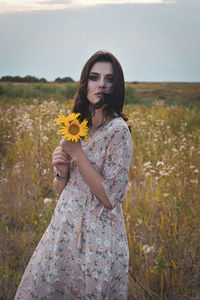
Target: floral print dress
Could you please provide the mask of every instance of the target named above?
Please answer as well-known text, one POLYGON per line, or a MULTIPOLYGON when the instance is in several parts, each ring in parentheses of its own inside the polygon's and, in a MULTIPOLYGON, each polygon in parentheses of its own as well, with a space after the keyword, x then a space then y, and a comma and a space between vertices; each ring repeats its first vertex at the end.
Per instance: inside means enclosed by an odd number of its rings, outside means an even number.
POLYGON ((15 296, 15 300, 33 299, 42 300, 46 299, 55 300, 67 299, 72 300, 82 299, 107 300, 127 299, 128 281, 129 250, 122 208, 122 202, 126 194, 128 183, 128 173, 132 156, 132 145, 131 136, 127 124, 121 117, 117 117, 101 127, 87 142, 81 141, 83 150, 94 167, 102 174, 105 179, 102 183, 106 194, 113 208, 108 210, 103 204, 91 191, 80 172, 77 166, 72 164, 70 168, 70 178, 59 199, 50 223, 34 252, 25 271, 15 296))

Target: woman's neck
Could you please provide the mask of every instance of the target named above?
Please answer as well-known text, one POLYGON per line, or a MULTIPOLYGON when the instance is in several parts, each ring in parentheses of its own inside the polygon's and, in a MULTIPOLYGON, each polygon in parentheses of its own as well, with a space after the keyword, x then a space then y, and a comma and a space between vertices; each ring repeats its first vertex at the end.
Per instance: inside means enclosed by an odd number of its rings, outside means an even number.
POLYGON ((92 118, 92 129, 96 130, 99 127, 103 120, 103 112, 100 108, 99 110, 95 110, 95 113, 93 117, 92 118))

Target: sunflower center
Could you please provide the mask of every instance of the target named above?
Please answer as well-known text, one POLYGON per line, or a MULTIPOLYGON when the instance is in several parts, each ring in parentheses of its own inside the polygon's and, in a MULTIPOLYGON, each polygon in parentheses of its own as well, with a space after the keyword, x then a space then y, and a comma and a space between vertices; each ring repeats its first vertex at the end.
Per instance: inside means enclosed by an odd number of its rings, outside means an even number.
POLYGON ((73 125, 70 125, 68 130, 71 135, 77 135, 79 133, 80 129, 81 128, 77 125, 75 124, 71 124, 73 125))

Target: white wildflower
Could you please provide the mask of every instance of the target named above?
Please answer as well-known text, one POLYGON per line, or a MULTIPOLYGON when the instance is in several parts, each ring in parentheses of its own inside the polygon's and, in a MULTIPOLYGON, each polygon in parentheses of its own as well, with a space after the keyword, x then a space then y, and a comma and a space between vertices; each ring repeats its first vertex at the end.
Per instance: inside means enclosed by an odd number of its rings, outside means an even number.
POLYGON ((153 167, 151 166, 151 162, 149 161, 145 163, 144 162, 144 167, 149 168, 153 167))
POLYGON ((178 151, 174 146, 172 149, 173 152, 177 153, 178 151))
POLYGON ((53 200, 49 198, 45 198, 43 202, 45 203, 43 204, 51 203, 52 201, 53 200))
POLYGON ((160 165, 164 166, 164 162, 162 161, 158 161, 156 165, 156 166, 160 166, 160 165))
POLYGON ((198 180, 190 180, 191 184, 192 183, 198 184, 198 180))
POLYGON ((162 176, 165 176, 163 177, 170 175, 168 173, 163 170, 162 170, 158 173, 162 176))
POLYGON ((143 248, 144 253, 147 254, 151 252, 154 252, 155 251, 155 247, 153 246, 144 245, 143 248))
POLYGON ((42 139, 44 142, 48 141, 48 137, 47 136, 43 136, 42 139))

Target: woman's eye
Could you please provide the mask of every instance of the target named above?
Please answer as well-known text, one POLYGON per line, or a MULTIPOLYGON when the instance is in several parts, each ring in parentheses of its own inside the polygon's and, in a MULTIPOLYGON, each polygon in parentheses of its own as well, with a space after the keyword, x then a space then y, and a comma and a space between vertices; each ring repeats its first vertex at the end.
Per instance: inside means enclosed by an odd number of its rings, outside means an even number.
POLYGON ((112 83, 113 83, 113 77, 108 77, 107 80, 107 82, 112 83))
POLYGON ((98 76, 92 75, 91 76, 90 74, 89 79, 93 81, 97 81, 98 80, 98 76))

